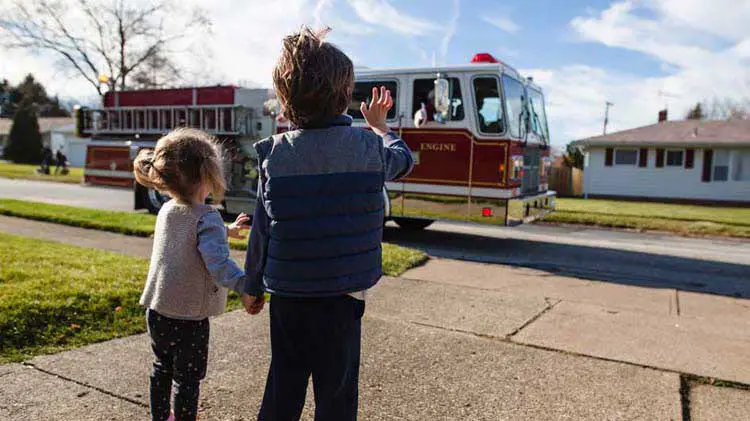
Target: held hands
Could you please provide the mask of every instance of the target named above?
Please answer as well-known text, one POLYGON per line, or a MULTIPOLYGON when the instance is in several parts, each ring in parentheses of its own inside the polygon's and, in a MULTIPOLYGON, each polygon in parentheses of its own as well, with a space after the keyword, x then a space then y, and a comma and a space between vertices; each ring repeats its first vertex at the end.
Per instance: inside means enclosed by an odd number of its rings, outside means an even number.
POLYGON ((261 312, 264 307, 265 302, 265 298, 263 294, 259 296, 254 296, 247 294, 241 294, 241 302, 247 313, 252 315, 256 315, 261 312))
POLYGON ((248 223, 250 219, 248 215, 244 213, 241 213, 234 222, 227 227, 227 231, 228 237, 242 240, 247 237, 241 233, 241 230, 249 228, 249 224, 248 223))
POLYGON ((388 112, 393 105, 393 100, 391 96, 391 92, 381 85, 379 93, 377 87, 374 87, 372 93, 372 99, 368 107, 365 101, 361 103, 360 110, 368 124, 377 135, 382 136, 388 133, 389 129, 386 123, 387 115, 388 112))

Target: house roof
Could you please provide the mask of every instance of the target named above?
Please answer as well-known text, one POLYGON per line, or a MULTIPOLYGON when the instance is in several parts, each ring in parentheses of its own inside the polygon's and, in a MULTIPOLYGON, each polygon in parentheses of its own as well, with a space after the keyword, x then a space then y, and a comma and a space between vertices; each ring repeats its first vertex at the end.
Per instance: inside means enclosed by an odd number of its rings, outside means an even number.
MULTIPOLYGON (((68 125, 73 124, 75 120, 71 117, 43 117, 38 119, 40 129, 40 133, 47 133, 54 129, 68 125)), ((0 135, 8 135, 10 132, 12 124, 12 119, 4 118, 0 118, 0 135)))
POLYGON ((657 146, 661 145, 668 146, 672 145, 715 146, 750 146, 750 120, 737 119, 729 120, 696 120, 670 121, 583 139, 575 142, 583 146, 657 146))

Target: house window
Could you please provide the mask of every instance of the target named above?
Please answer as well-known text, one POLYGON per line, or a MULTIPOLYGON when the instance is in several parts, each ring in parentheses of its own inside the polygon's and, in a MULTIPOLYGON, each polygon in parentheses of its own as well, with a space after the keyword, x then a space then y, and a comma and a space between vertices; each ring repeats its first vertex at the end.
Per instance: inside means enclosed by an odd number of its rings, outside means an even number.
POLYGON ((713 181, 727 181, 729 177, 730 150, 715 150, 713 158, 713 181))
POLYGON ((683 161, 684 151, 682 150, 668 150, 666 153, 666 166, 673 166, 680 167, 683 165, 683 161))
POLYGON ((363 120, 364 118, 360 110, 360 106, 361 102, 365 102, 369 105, 372 98, 372 91, 374 87, 380 88, 382 86, 389 90, 394 104, 387 114, 387 119, 392 121, 396 116, 398 92, 397 87, 397 82, 391 80, 389 81, 368 81, 356 82, 352 94, 352 99, 348 109, 348 113, 354 120, 363 120))
POLYGON ((731 178, 735 181, 750 181, 750 150, 737 150, 734 154, 734 161, 732 167, 733 177, 731 178))
POLYGON ((615 149, 615 165, 626 165, 635 166, 637 162, 638 156, 638 149, 615 149))

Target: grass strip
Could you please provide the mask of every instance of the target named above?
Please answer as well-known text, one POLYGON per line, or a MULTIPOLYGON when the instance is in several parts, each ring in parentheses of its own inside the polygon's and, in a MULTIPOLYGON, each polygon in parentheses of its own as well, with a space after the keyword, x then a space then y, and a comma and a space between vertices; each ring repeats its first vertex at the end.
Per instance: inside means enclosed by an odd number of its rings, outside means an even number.
POLYGON ((40 181, 48 181, 75 184, 81 183, 83 178, 83 168, 69 168, 69 173, 65 175, 54 175, 54 167, 50 168, 52 174, 48 175, 38 174, 36 171, 39 166, 28 164, 18 164, 6 162, 0 162, 0 177, 12 179, 22 179, 40 181))
POLYGON ((662 231, 675 233, 683 235, 696 235, 703 236, 707 235, 743 238, 750 238, 750 226, 736 225, 731 225, 708 221, 689 221, 673 219, 651 218, 639 216, 599 214, 595 213, 573 212, 559 210, 544 218, 543 222, 587 225, 603 227, 633 229, 640 231, 662 231))
POLYGON ((595 215, 621 216, 665 219, 694 222, 711 222, 720 224, 744 226, 750 227, 750 207, 738 207, 674 204, 592 199, 558 198, 556 202, 557 210, 561 212, 590 214, 595 215))

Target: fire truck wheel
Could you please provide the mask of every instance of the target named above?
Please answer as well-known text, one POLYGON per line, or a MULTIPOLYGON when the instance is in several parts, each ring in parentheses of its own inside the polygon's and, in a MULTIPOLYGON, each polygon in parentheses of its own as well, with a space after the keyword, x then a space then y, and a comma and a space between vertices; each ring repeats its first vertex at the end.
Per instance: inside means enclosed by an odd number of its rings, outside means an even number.
POLYGON ((169 200, 168 196, 162 194, 156 190, 151 188, 145 188, 140 190, 142 195, 141 199, 147 210, 152 214, 157 214, 164 203, 169 200))
POLYGON ((407 218, 394 218, 394 220, 399 227, 403 229, 410 230, 421 230, 426 228, 431 225, 435 221, 427 219, 407 218))

